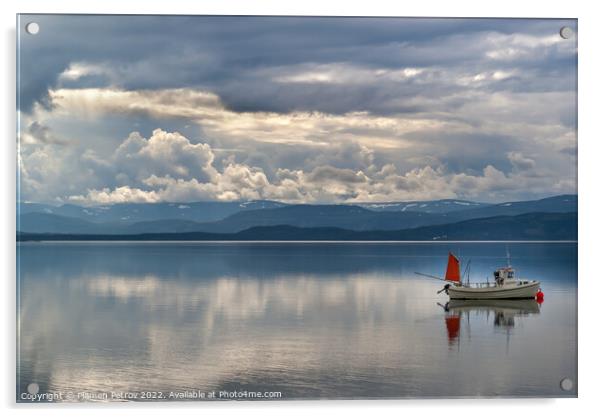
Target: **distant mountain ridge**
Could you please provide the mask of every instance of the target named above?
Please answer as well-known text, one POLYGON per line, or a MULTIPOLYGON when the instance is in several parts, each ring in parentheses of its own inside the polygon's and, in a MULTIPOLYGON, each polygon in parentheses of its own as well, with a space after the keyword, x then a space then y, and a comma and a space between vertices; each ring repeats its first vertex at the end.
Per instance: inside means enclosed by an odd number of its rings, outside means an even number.
POLYGON ((333 227, 358 231, 373 230, 394 230, 432 224, 439 224, 448 222, 446 216, 411 211, 403 212, 391 212, 387 211, 377 212, 353 205, 292 205, 279 208, 260 210, 241 211, 217 222, 199 225, 199 231, 222 233, 233 233, 257 226, 289 225, 303 228, 320 227, 333 227))
POLYGON ((234 233, 210 233, 204 232, 125 234, 63 234, 17 233, 17 241, 56 240, 99 240, 103 241, 126 240, 182 240, 187 241, 198 240, 202 241, 215 240, 231 241, 294 240, 304 241, 313 240, 322 241, 326 240, 341 241, 417 241, 482 240, 577 240, 577 212, 569 213, 531 213, 514 216, 501 216, 463 221, 455 223, 391 231, 355 231, 330 227, 304 228, 286 225, 268 226, 258 226, 234 233))
POLYGON ((291 205, 270 201, 260 201, 229 203, 216 202, 180 204, 173 203, 147 204, 130 204, 90 208, 68 205, 57 207, 25 203, 20 207, 17 223, 17 231, 33 233, 104 234, 177 233, 197 232, 216 233, 236 233, 253 227, 284 225, 306 228, 330 227, 356 231, 397 230, 446 224, 467 220, 499 216, 510 216, 536 212, 543 213, 577 212, 577 197, 573 195, 564 195, 539 200, 503 203, 494 205, 466 202, 462 200, 440 200, 433 202, 429 212, 416 210, 429 208, 427 202, 409 206, 405 203, 383 203, 383 207, 372 210, 361 205, 291 205), (452 209, 442 213, 442 207, 452 205, 452 209), (156 217, 164 215, 173 217, 156 217))
POLYGON ((94 223, 130 223, 171 219, 187 220, 198 222, 213 222, 224 218, 239 211, 282 207, 287 204, 265 200, 255 200, 243 202, 204 202, 182 203, 122 203, 110 205, 101 205, 88 207, 71 204, 66 204, 59 206, 35 203, 21 203, 17 205, 17 212, 22 215, 30 213, 43 213, 75 218, 94 223))
POLYGON ((503 203, 495 205, 483 205, 476 203, 460 210, 455 207, 449 212, 430 213, 410 210, 388 211, 375 211, 354 205, 293 205, 270 209, 245 211, 234 214, 214 223, 201 225, 198 231, 225 233, 232 233, 257 226, 289 225, 299 227, 335 227, 357 231, 380 230, 397 230, 432 225, 445 224, 465 220, 497 216, 516 215, 534 212, 568 212, 577 211, 577 200, 568 196, 559 196, 540 200, 503 203))
POLYGON ((577 195, 561 195, 537 200, 510 202, 501 203, 478 208, 469 208, 453 214, 457 219, 466 219, 482 217, 487 217, 509 215, 517 215, 526 213, 541 212, 557 213, 564 212, 577 212, 578 208, 578 202, 577 195))
POLYGON ((477 202, 457 199, 442 199, 444 200, 424 201, 402 202, 363 203, 358 203, 357 205, 364 208, 375 211, 418 211, 426 213, 446 213, 474 208, 479 208, 494 205, 490 204, 477 202))

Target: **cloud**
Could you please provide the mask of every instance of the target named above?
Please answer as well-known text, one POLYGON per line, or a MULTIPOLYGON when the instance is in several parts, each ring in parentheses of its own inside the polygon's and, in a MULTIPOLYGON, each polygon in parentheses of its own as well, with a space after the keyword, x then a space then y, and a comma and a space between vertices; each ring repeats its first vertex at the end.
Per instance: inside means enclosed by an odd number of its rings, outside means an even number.
POLYGON ((348 113, 340 115, 317 112, 295 112, 283 114, 268 112, 237 112, 227 109, 216 95, 206 91, 176 89, 172 90, 156 90, 130 91, 92 88, 94 89, 67 89, 53 90, 48 93, 56 116, 73 116, 90 119, 97 119, 105 115, 144 115, 158 119, 173 119, 190 120, 199 124, 208 136, 220 139, 246 139, 259 142, 287 144, 305 144, 319 146, 331 145, 335 141, 354 139, 359 142, 369 143, 372 147, 395 148, 405 147, 403 134, 419 130, 438 130, 457 131, 467 127, 465 123, 449 120, 439 120, 427 117, 404 118, 389 116, 378 116, 366 111, 348 113))
POLYGON ((270 73, 274 73, 273 80, 278 83, 288 84, 289 83, 312 84, 342 84, 346 85, 372 83, 380 81, 393 82, 406 81, 419 75, 425 71, 425 69, 412 67, 397 69, 363 67, 355 66, 345 63, 331 63, 327 64, 315 64, 297 65, 289 67, 278 67, 265 72, 267 76, 270 73))
POLYGON ((108 187, 101 190, 89 190, 87 197, 79 196, 73 196, 69 199, 74 202, 101 204, 134 203, 154 203, 162 201, 160 197, 155 191, 145 191, 127 186, 120 186, 111 191, 108 187))
MULTIPOLYGON (((71 200, 90 203, 134 201, 185 201, 213 199, 226 200, 269 198, 303 202, 330 201, 370 201, 400 199, 420 199, 460 196, 480 198, 499 198, 503 195, 537 190, 524 181, 512 183, 504 180, 504 173, 492 165, 507 162, 515 169, 524 171, 534 167, 534 161, 517 151, 499 152, 500 147, 520 143, 554 152, 554 147, 564 149, 575 141, 570 129, 557 126, 528 124, 519 120, 495 120, 495 111, 515 99, 496 96, 487 98, 479 113, 493 115, 476 129, 484 136, 489 132, 504 132, 520 126, 521 132, 531 134, 530 142, 509 138, 484 143, 481 136, 470 140, 476 130, 472 124, 460 121, 435 120, 373 115, 368 112, 334 115, 318 113, 239 113, 226 109, 217 96, 207 92, 190 90, 130 91, 95 89, 65 89, 51 92, 52 110, 40 110, 41 119, 51 120, 72 117, 94 123, 105 116, 144 114, 158 120, 179 119, 196 121, 213 143, 230 145, 249 151, 246 155, 219 150, 220 158, 216 159, 216 152, 209 143, 194 143, 180 133, 156 129, 147 140, 138 132, 132 133, 105 159, 83 142, 84 150, 79 157, 80 170, 90 170, 102 187, 87 186, 87 194, 64 190, 63 197, 71 200), (398 187, 387 186, 374 175, 387 165, 406 173, 386 179, 398 187), (454 171, 447 170, 447 180, 431 180, 427 167, 436 171, 455 158, 454 171), (483 176, 465 173, 468 163, 486 170, 483 176), (285 172, 299 173, 282 180, 278 176, 285 172), (293 146, 287 150, 274 148, 278 145, 293 146), (503 174, 495 178, 493 168, 503 174), (162 185, 160 189, 143 188, 162 185), (465 189, 453 186, 460 183, 465 189)), ((30 193, 44 188, 30 169, 24 169, 29 186, 22 188, 30 193)), ((22 165, 36 163, 40 153, 24 151, 22 165)), ((528 103, 517 104, 518 111, 529 112, 528 103)), ((550 177, 549 189, 558 189, 555 177, 550 177)), ((48 183, 54 177, 37 175, 48 183)), ((58 156, 48 143, 46 151, 58 156)), ((49 160, 46 164, 65 165, 49 160)))
MULTIPOLYGON (((520 79, 519 89, 548 88, 552 79, 556 86, 575 86, 563 73, 572 65, 570 58, 576 54, 576 40, 562 41, 557 32, 560 26, 570 26, 576 31, 576 20, 466 19, 387 19, 270 17, 100 16, 35 16, 45 29, 44 39, 25 37, 21 39, 21 76, 29 81, 24 84, 20 102, 28 110, 37 101, 44 101, 48 90, 63 87, 114 87, 128 90, 182 88, 208 89, 221 96, 228 107, 235 110, 288 112, 294 109, 341 113, 357 110, 357 104, 365 100, 369 90, 378 98, 386 97, 391 79, 383 74, 411 75, 406 69, 453 74, 511 69, 530 76, 520 79), (373 78, 368 91, 362 82, 352 82, 354 73, 361 81, 373 78), (320 91, 325 81, 337 83, 338 88, 320 91), (307 80, 317 82, 318 86, 307 91, 307 80), (341 64, 345 64, 345 71, 331 71, 341 64), (296 82, 301 82, 300 88, 290 88, 296 82), (288 81, 287 88, 282 89, 282 81, 288 81), (156 27, 163 28, 157 36, 156 27)), ((411 95, 417 91, 396 88, 390 96, 411 95)))
POLYGON ((61 83, 80 80, 85 77, 95 76, 96 75, 111 76, 115 73, 109 66, 96 64, 92 64, 84 62, 73 62, 62 72, 58 75, 58 82, 61 83))
MULTIPOLYGON (((112 149, 98 150, 86 139, 77 140, 78 145, 59 151, 53 142, 45 145, 46 164, 56 166, 51 174, 37 175, 34 167, 42 154, 36 143, 43 140, 25 141, 20 151, 25 195, 45 196, 53 190, 58 198, 89 204, 112 202, 274 199, 295 202, 387 201, 455 197, 485 199, 508 198, 513 195, 559 189, 558 185, 566 176, 555 162, 564 159, 564 149, 574 144, 574 131, 562 125, 533 123, 530 119, 538 116, 551 118, 562 110, 551 103, 545 116, 530 107, 539 97, 501 94, 475 95, 476 103, 464 104, 456 115, 438 116, 375 115, 367 111, 337 115, 314 112, 274 113, 236 112, 226 108, 218 96, 209 92, 183 89, 131 91, 92 88, 49 91, 52 109, 39 108, 30 118, 50 124, 63 120, 95 125, 108 118, 141 116, 160 121, 178 120, 198 124, 203 136, 192 141, 181 133, 155 129, 147 140, 138 132, 132 132, 112 149), (535 169, 535 161, 523 155, 536 153, 548 155, 548 163, 535 169), (548 177, 547 182, 534 184, 525 179, 533 176, 548 177), (67 171, 78 177, 67 185, 63 178, 67 171), (392 170, 397 174, 379 177, 392 170), (516 136, 517 130, 528 139, 516 136)), ((47 138, 51 128, 41 129, 41 122, 30 123, 39 136, 47 138)), ((61 129, 60 122, 52 131, 61 129)), ((567 185, 561 189, 571 192, 567 185)))
POLYGON ((67 141, 57 138, 52 131, 52 129, 38 121, 32 121, 23 132, 21 136, 22 142, 26 145, 30 144, 34 145, 38 143, 62 145, 67 143, 67 141))
POLYGON ((355 172, 349 169, 339 169, 328 166, 322 166, 313 170, 308 176, 308 180, 312 182, 323 183, 334 182, 354 184, 365 183, 368 179, 362 171, 355 172))
POLYGON ((63 89, 49 92, 51 102, 54 107, 53 117, 76 117, 93 120, 109 115, 117 115, 134 117, 142 115, 161 120, 172 119, 196 122, 208 136, 218 140, 249 141, 285 144, 303 144, 319 146, 331 145, 335 142, 352 140, 374 148, 403 148, 408 146, 408 135, 420 135, 424 137, 431 135, 472 134, 477 131, 482 135, 490 134, 516 136, 517 131, 533 140, 557 140, 563 147, 567 147, 567 140, 574 140, 574 130, 572 126, 565 126, 560 122, 561 116, 575 110, 572 106, 574 93, 557 92, 537 93, 490 93, 470 91, 448 97, 440 97, 436 100, 411 99, 408 103, 430 109, 430 111, 414 115, 399 114, 391 115, 376 115, 369 111, 352 112, 340 115, 317 112, 293 112, 284 114, 269 112, 237 112, 226 108, 219 97, 210 92, 195 90, 153 90, 131 91, 92 88, 94 89, 63 89))
POLYGON ((19 148, 20 198, 31 201, 63 201, 78 197, 84 201, 200 199, 273 198, 289 201, 345 201, 470 195, 481 200, 523 198, 565 190, 574 192, 576 135, 576 40, 564 41, 556 33, 560 24, 576 28, 574 21, 547 20, 272 18, 154 16, 38 16, 45 31, 45 38, 21 37, 20 141, 19 148))
POLYGON ((148 140, 144 138, 137 132, 131 133, 128 137, 116 150, 113 156, 114 162, 122 167, 122 173, 131 175, 138 179, 143 179, 151 175, 166 176, 174 176, 182 178, 195 178, 205 182, 215 177, 216 172, 212 165, 215 157, 208 144, 193 144, 186 138, 177 132, 169 133, 157 128, 148 140))
POLYGON ((514 167, 518 170, 532 170, 535 166, 535 162, 533 159, 523 156, 521 152, 508 152, 508 158, 514 167))
POLYGON ((532 176, 530 172, 535 166, 533 161, 516 152, 507 154, 513 165, 521 169, 506 173, 489 164, 479 173, 471 174, 450 172, 443 166, 434 167, 426 166, 401 173, 393 163, 380 166, 372 164, 364 171, 340 168, 325 164, 308 171, 279 168, 271 178, 263 169, 236 162, 229 157, 223 163, 223 169, 216 168, 214 154, 208 144, 193 144, 183 135, 156 129, 151 137, 147 139, 134 132, 119 145, 110 160, 103 162, 123 184, 110 188, 90 189, 84 194, 72 194, 68 199, 73 202, 85 204, 106 204, 132 202, 187 202, 203 200, 233 201, 244 200, 269 199, 295 203, 354 202, 405 200, 426 200, 440 198, 472 198, 486 196, 492 199, 515 192, 517 183, 530 188, 532 192, 552 188, 565 191, 571 189, 572 184, 561 183, 551 184, 547 177, 532 176))
POLYGON ((569 43, 563 42, 562 38, 556 34, 551 34, 547 36, 537 36, 522 34, 503 35, 495 33, 486 37, 486 42, 490 48, 486 53, 487 57, 494 60, 501 60, 514 61, 527 58, 531 60, 538 59, 544 54, 549 53, 549 47, 556 47, 562 49, 573 47, 569 43))

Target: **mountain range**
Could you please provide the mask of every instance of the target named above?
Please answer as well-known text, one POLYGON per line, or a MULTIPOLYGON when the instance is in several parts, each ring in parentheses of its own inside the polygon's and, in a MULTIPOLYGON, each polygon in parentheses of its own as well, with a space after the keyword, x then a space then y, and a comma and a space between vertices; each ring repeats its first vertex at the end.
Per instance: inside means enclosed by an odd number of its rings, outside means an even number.
POLYGON ((513 225, 511 240, 524 235, 519 229, 536 223, 548 232, 539 239, 555 238, 572 239, 572 232, 560 236, 547 227, 553 219, 543 214, 575 213, 574 217, 567 215, 561 220, 567 224, 574 220, 576 229, 577 195, 562 195, 538 200, 489 204, 460 200, 444 200, 413 202, 369 203, 326 205, 288 204, 272 201, 171 203, 147 204, 121 204, 87 207, 70 204, 60 206, 26 203, 18 205, 17 229, 20 234, 107 235, 132 235, 200 233, 222 235, 235 235, 253 230, 253 234, 264 233, 268 230, 272 233, 292 233, 291 237, 330 232, 335 236, 345 236, 344 232, 365 233, 377 232, 375 240, 389 240, 393 238, 383 232, 393 232, 400 236, 412 236, 415 240, 433 239, 440 235, 449 239, 450 233, 444 233, 444 228, 459 224, 466 228, 467 233, 460 233, 456 225, 451 229, 455 235, 477 240, 488 234, 486 230, 478 231, 472 227, 476 224, 493 230, 501 225, 499 219, 490 224, 482 222, 462 223, 479 219, 503 218, 506 226, 513 225), (516 227, 517 221, 525 224, 516 227))
POLYGON ((234 233, 215 233, 201 232, 167 233, 117 234, 56 234, 26 233, 18 232, 16 240, 23 241, 54 240, 97 240, 101 241, 134 240, 170 241, 174 240, 189 241, 285 241, 289 240, 316 241, 441 241, 450 240, 458 241, 469 240, 577 240, 577 213, 571 213, 532 213, 515 216, 502 216, 464 221, 450 224, 389 231, 358 231, 329 227, 321 227, 303 228, 285 225, 277 226, 257 226, 234 233))

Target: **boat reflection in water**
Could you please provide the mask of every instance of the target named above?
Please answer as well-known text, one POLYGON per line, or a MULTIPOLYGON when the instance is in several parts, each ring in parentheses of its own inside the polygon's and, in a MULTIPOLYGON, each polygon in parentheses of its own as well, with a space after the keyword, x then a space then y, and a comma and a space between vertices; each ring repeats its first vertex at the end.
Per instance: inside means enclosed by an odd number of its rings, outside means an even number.
POLYGON ((492 316, 494 330, 503 331, 507 334, 507 349, 509 346, 509 342, 511 331, 515 326, 516 318, 540 314, 540 303, 533 299, 525 300, 451 300, 444 305, 437 303, 445 310, 445 322, 447 331, 449 347, 455 345, 459 340, 462 322, 464 321, 466 330, 470 335, 470 322, 471 316, 480 316, 485 315, 486 321, 489 322, 492 316))

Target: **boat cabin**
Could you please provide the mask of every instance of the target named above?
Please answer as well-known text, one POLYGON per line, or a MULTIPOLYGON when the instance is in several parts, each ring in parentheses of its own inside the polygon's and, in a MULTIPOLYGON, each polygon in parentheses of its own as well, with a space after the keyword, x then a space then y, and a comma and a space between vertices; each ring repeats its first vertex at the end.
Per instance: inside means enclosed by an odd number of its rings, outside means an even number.
POLYGON ((509 267, 504 267, 506 268, 501 268, 495 271, 494 272, 494 276, 496 284, 501 286, 502 284, 503 286, 506 281, 514 281, 515 279, 514 275, 514 271, 513 269, 509 267))

